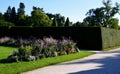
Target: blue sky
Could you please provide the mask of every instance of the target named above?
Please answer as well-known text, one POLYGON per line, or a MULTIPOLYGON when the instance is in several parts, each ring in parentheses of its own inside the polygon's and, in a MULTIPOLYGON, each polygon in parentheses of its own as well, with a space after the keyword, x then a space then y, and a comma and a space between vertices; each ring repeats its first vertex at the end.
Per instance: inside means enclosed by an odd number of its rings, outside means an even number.
MULTIPOLYGON (((85 15, 88 10, 92 8, 94 8, 101 7, 102 5, 102 1, 104 0, 0 0, 0 12, 4 13, 7 9, 9 5, 10 6, 12 7, 15 6, 16 10, 19 6, 19 3, 22 2, 24 3, 26 8, 25 7, 26 14, 30 15, 31 10, 32 12, 32 7, 35 6, 42 8, 43 8, 46 13, 59 13, 64 16, 67 17, 69 17, 70 21, 75 22, 79 21, 82 22, 82 20, 86 17, 85 15)), ((120 1, 118 0, 112 0, 113 3, 116 2, 120 3, 120 1)), ((120 18, 120 16, 118 15, 114 16, 117 17, 119 20, 120 18)))

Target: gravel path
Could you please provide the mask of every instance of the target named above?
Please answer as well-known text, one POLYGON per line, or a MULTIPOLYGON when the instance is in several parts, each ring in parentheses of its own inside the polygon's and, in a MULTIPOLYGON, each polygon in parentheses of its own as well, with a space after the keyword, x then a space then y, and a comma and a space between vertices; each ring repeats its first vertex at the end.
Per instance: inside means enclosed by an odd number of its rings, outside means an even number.
POLYGON ((84 58, 80 60, 76 60, 72 61, 59 64, 51 66, 46 67, 39 69, 38 69, 31 71, 23 73, 21 74, 120 74, 120 48, 118 49, 117 49, 107 52, 97 52, 97 54, 92 55, 88 57, 84 58))

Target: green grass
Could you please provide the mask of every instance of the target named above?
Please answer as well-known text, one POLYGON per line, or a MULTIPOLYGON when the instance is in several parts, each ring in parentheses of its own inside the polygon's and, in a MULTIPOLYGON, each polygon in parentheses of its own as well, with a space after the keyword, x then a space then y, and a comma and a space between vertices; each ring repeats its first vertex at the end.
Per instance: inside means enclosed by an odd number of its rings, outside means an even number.
POLYGON ((115 49, 120 48, 120 46, 114 46, 116 47, 112 47, 103 49, 103 51, 109 51, 115 49))
POLYGON ((0 60, 3 59, 7 58, 8 56, 9 55, 13 53, 13 51, 14 51, 18 48, 10 47, 0 46, 0 60))
POLYGON ((69 61, 82 58, 93 54, 95 53, 82 51, 80 53, 70 54, 71 55, 66 55, 55 57, 46 58, 34 61, 29 62, 25 62, 11 63, 4 63, 5 60, 3 59, 6 59, 8 56, 9 55, 15 50, 18 48, 6 47, 0 46, 0 74, 19 74, 23 72, 28 71, 39 68, 46 66, 55 64, 67 61, 69 61))

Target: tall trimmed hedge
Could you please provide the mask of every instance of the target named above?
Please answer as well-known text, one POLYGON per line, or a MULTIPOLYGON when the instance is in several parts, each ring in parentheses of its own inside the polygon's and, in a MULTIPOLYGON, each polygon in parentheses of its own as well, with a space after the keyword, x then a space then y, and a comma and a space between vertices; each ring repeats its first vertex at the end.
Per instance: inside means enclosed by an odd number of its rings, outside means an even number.
POLYGON ((69 38, 69 37, 76 42, 77 42, 77 46, 81 49, 87 49, 96 50, 100 50, 102 49, 101 38, 101 31, 100 27, 34 27, 36 28, 28 27, 13 27, 9 28, 5 27, 0 27, 0 37, 6 36, 13 37, 22 37, 27 38, 31 36, 33 36, 39 38, 43 38, 44 36, 49 37, 51 36, 56 39, 61 39, 63 37, 69 38))
POLYGON ((111 29, 107 28, 101 28, 101 32, 102 40, 102 49, 114 47, 116 46, 120 46, 120 30, 111 29))
POLYGON ((111 29, 107 28, 93 27, 34 27, 36 28, 28 27, 13 27, 9 28, 5 27, 0 27, 0 37, 6 36, 15 37, 22 37, 27 38, 31 36, 39 38, 43 38, 44 36, 49 37, 51 36, 56 39, 59 39, 63 37, 69 38, 69 37, 76 42, 77 42, 77 46, 82 49, 98 50, 102 50, 103 49, 112 47, 116 46, 120 46, 120 30, 111 29))

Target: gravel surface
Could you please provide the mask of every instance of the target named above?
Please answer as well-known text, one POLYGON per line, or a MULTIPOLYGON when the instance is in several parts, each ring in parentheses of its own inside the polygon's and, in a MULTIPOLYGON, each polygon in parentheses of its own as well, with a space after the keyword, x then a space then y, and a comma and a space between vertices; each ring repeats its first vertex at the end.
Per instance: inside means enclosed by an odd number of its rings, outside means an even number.
POLYGON ((110 51, 106 52, 98 52, 95 54, 84 58, 79 60, 77 60, 66 62, 59 64, 55 65, 42 68, 27 72, 21 73, 24 74, 120 74, 120 48, 110 51))

